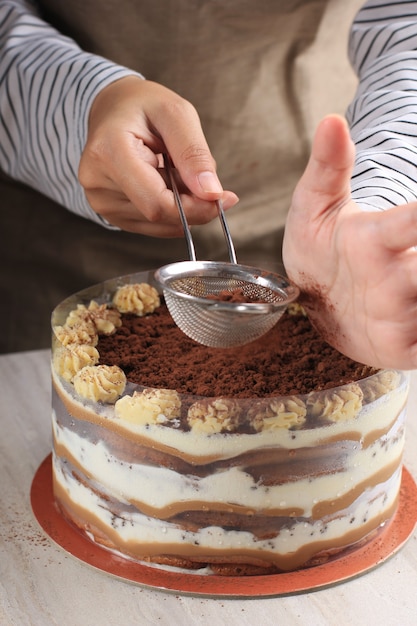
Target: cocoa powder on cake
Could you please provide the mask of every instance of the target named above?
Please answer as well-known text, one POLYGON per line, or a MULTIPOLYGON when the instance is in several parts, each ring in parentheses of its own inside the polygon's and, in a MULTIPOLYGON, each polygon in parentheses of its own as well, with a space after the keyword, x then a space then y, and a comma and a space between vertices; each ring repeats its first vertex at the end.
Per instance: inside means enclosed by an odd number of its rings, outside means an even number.
POLYGON ((341 354, 324 341, 305 316, 285 313, 278 323, 264 336, 249 344, 239 347, 224 349, 206 347, 187 337, 174 323, 166 307, 163 303, 153 314, 142 317, 126 314, 122 316, 122 325, 112 336, 101 336, 97 347, 100 354, 100 364, 119 365, 125 373, 129 381, 147 387, 174 389, 181 393, 200 395, 208 397, 225 396, 242 398, 297 394, 334 387, 367 377, 375 373, 375 369, 353 361, 341 354))

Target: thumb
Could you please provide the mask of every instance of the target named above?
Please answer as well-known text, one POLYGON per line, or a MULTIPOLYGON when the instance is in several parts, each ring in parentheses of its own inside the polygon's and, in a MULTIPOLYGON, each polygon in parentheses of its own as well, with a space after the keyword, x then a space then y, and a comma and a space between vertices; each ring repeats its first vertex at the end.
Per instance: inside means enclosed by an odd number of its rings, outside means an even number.
POLYGON ((152 112, 152 122, 166 146, 173 163, 182 180, 188 189, 200 199, 211 201, 219 199, 223 193, 223 188, 216 172, 216 164, 209 147, 201 125, 200 118, 194 106, 176 94, 170 91, 164 91, 163 106, 157 106, 152 112))
POLYGON ((223 192, 223 187, 217 175, 216 170, 215 162, 208 147, 203 137, 199 146, 195 143, 181 150, 181 146, 177 143, 171 153, 174 164, 180 174, 182 179, 190 191, 200 198, 211 201, 219 199, 223 192))
POLYGON ((174 92, 152 81, 143 81, 142 88, 146 90, 146 95, 144 111, 152 129, 166 147, 176 169, 184 184, 197 198, 212 202, 221 198, 227 200, 226 204, 231 207, 238 199, 234 193, 224 191, 216 172, 216 164, 209 147, 202 128, 198 112, 192 104, 174 92))
POLYGON ((325 210, 332 206, 337 206, 344 200, 350 197, 350 183, 355 155, 355 149, 349 133, 348 125, 343 117, 336 115, 329 115, 320 122, 317 128, 313 142, 311 155, 307 166, 294 195, 294 204, 307 209, 315 206, 320 210, 325 210))
POLYGON ((224 191, 216 172, 216 166, 215 161, 207 145, 203 136, 201 136, 199 144, 193 143, 187 146, 182 145, 188 136, 184 135, 181 140, 175 143, 170 155, 181 179, 187 188, 192 193, 198 198, 212 202, 221 199, 224 209, 228 209, 236 204, 238 200, 238 196, 232 191, 224 191))

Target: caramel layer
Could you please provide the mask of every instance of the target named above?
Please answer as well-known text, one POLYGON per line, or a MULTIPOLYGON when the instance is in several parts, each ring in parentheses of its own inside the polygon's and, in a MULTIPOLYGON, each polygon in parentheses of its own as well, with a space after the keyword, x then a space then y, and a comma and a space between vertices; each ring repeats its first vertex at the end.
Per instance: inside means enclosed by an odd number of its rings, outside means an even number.
POLYGON ((363 493, 369 489, 385 482, 398 470, 402 463, 402 452, 396 460, 371 476, 367 480, 360 483, 341 497, 335 499, 319 502, 313 507, 312 518, 318 520, 337 513, 338 511, 343 510, 349 506, 363 493))
POLYGON ((395 414, 393 419, 388 428, 384 428, 376 429, 370 432, 364 436, 362 443, 362 447, 365 449, 369 447, 378 440, 388 433, 393 427, 398 418, 401 413, 405 408, 405 402, 396 416, 395 414))
MULTIPOLYGON (((126 440, 150 448, 154 447, 163 453, 173 457, 180 458, 191 464, 206 464, 218 460, 220 456, 216 455, 206 456, 190 455, 170 446, 160 443, 156 444, 155 440, 138 433, 134 433, 126 428, 120 423, 114 420, 110 420, 97 414, 91 410, 81 406, 70 400, 53 381, 53 389, 65 407, 69 415, 75 419, 88 422, 99 426, 105 430, 115 433, 126 440)), ((53 405, 57 400, 53 397, 52 401, 53 405)))
MULTIPOLYGON (((233 503, 211 502, 195 500, 190 501, 173 503, 168 506, 161 508, 153 507, 142 501, 136 500, 130 500, 130 504, 143 514, 159 519, 168 520, 180 514, 192 511, 197 511, 206 513, 224 512, 240 516, 252 516, 255 514, 276 517, 295 517, 302 516, 304 512, 303 509, 295 507, 284 507, 272 509, 260 509, 256 510, 233 503)), ((61 460, 66 459, 73 467, 73 473, 77 472, 77 479, 83 484, 94 491, 96 491, 89 482, 94 478, 80 463, 68 450, 54 441, 54 451, 61 460)))
MULTIPOLYGON (((221 454, 203 455, 194 455, 165 444, 144 434, 134 433, 125 428, 122 423, 99 415, 94 411, 71 400, 54 380, 53 404, 58 412, 62 412, 60 406, 61 402, 69 417, 100 427, 100 439, 108 440, 110 449, 114 450, 115 455, 119 456, 128 462, 134 462, 138 457, 138 445, 148 450, 149 462, 168 467, 179 468, 178 459, 195 468, 204 466, 223 461, 226 465, 230 465, 231 459, 223 459, 221 454), (150 456, 151 452, 154 458, 154 462, 150 456)), ((386 428, 375 430, 367 434, 361 443, 362 435, 356 431, 346 431, 337 436, 324 437, 320 439, 320 445, 316 446, 321 452, 326 445, 330 447, 339 442, 344 445, 352 447, 356 446, 367 447, 383 435, 389 432, 398 418, 399 412, 386 428)), ((247 464, 242 455, 234 457, 232 462, 238 465, 247 464)), ((267 454, 272 451, 274 455, 279 454, 279 448, 262 449, 262 454, 267 454)), ((295 452, 283 450, 283 454, 288 454, 295 452)), ((248 461, 248 467, 253 466, 253 462, 248 461)), ((146 459, 146 455, 140 453, 141 458, 146 459)), ((194 469, 193 473, 200 475, 198 471, 194 469)), ((341 454, 341 447, 336 454, 341 454)), ((303 448, 304 456, 306 448, 303 448)))
POLYGON ((327 444, 329 445, 341 441, 355 441, 360 442, 362 450, 369 447, 378 440, 389 432, 394 426, 399 416, 405 407, 405 402, 401 408, 388 425, 383 428, 372 430, 363 437, 358 431, 346 431, 341 435, 326 437, 320 440, 320 445, 327 444))
MULTIPOLYGON (((178 516, 189 513, 189 521, 193 511, 197 517, 198 512, 204 512, 207 520, 217 512, 222 513, 226 512, 240 518, 240 524, 245 524, 243 518, 255 515, 273 518, 295 518, 304 516, 304 510, 296 507, 280 507, 255 509, 232 503, 202 501, 197 499, 193 500, 173 502, 167 506, 159 508, 154 507, 143 501, 132 499, 129 503, 143 514, 159 519, 172 521, 178 516)), ((349 491, 338 498, 318 502, 313 508, 312 519, 317 520, 329 516, 333 517, 350 506, 364 491, 387 481, 401 465, 402 461, 401 453, 393 463, 372 475, 367 480, 360 483, 349 491)), ((57 455, 60 459, 65 459, 74 467, 72 471, 77 473, 78 479, 89 488, 95 491, 90 482, 94 478, 68 450, 54 441, 54 448, 57 455)), ((205 525, 209 525, 207 521, 205 525)))
POLYGON ((299 480, 304 477, 311 477, 330 472, 334 473, 344 470, 348 456, 357 450, 358 444, 348 441, 342 441, 331 446, 309 447, 299 448, 292 450, 277 447, 271 448, 264 448, 240 454, 233 458, 213 461, 204 465, 195 465, 151 447, 131 442, 106 429, 96 430, 95 426, 85 422, 77 422, 76 427, 71 424, 71 418, 63 420, 62 427, 76 432, 82 428, 83 432, 83 437, 93 443, 99 438, 114 457, 127 464, 139 464, 170 469, 180 474, 204 477, 226 468, 239 467, 245 470, 253 479, 255 483, 272 486, 299 480))
POLYGON ((369 520, 358 529, 352 530, 333 540, 326 539, 309 543, 293 553, 285 555, 241 547, 237 549, 206 548, 195 543, 184 542, 171 544, 145 543, 135 541, 121 542, 117 531, 103 523, 100 519, 82 507, 74 504, 58 483, 54 480, 54 494, 66 516, 84 532, 92 532, 97 542, 119 551, 138 560, 154 559, 170 557, 174 560, 178 558, 202 564, 219 563, 246 563, 258 566, 268 566, 272 564, 281 571, 290 571, 302 567, 317 555, 324 551, 327 553, 350 546, 364 539, 394 515, 397 507, 397 501, 386 510, 369 520))

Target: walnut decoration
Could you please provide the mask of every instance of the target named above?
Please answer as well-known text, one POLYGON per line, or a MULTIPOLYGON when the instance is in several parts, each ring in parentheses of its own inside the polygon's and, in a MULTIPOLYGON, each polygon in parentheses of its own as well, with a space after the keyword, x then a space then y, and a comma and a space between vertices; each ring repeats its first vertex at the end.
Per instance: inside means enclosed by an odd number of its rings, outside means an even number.
POLYGON ((236 431, 239 425, 242 411, 239 402, 229 398, 223 398, 219 397, 214 399, 205 399, 195 402, 188 410, 187 420, 190 427, 193 431, 198 431, 208 435, 218 433, 236 431))
POLYGON ((399 386, 401 376, 398 371, 388 370, 382 370, 368 380, 364 381, 363 387, 364 399, 364 403, 369 403, 374 401, 380 397, 391 391, 399 386))
POLYGON ((363 394, 362 390, 358 384, 353 383, 337 389, 332 389, 319 392, 312 392, 307 399, 307 408, 308 412, 313 418, 317 418, 331 422, 338 422, 350 420, 356 417, 362 407, 363 401, 363 394))
POLYGON ((258 432, 266 430, 289 429, 301 427, 305 423, 306 417, 306 407, 304 402, 299 398, 294 396, 283 398, 274 398, 263 400, 255 401, 248 412, 248 417, 253 428, 258 432))

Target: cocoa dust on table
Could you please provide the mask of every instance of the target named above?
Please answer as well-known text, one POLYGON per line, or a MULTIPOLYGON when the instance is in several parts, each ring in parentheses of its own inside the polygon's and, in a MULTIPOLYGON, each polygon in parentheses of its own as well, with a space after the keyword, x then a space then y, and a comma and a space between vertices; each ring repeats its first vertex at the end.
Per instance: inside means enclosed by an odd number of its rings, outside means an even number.
POLYGON ((100 364, 117 365, 123 369, 129 381, 143 386, 174 389, 181 393, 189 393, 208 397, 221 396, 245 398, 308 393, 313 390, 330 388, 372 375, 376 369, 355 362, 341 354, 324 341, 305 316, 285 314, 271 330, 258 340, 244 346, 224 349, 206 347, 187 337, 174 323, 166 307, 164 303, 153 313, 142 318, 128 313, 122 316, 122 325, 111 337, 101 336, 97 347, 100 352, 100 364))

